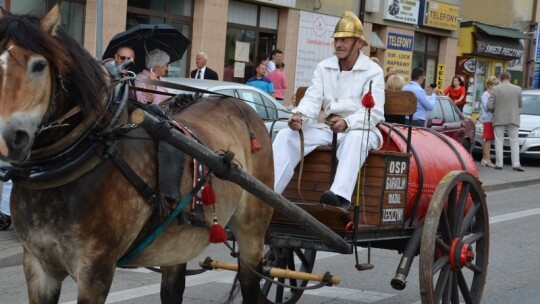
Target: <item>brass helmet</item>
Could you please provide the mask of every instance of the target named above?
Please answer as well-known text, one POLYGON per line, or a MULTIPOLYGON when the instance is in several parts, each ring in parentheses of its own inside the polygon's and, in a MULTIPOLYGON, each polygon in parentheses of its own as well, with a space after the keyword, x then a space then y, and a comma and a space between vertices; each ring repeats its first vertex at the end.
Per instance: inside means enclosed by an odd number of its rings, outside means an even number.
POLYGON ((345 11, 343 15, 336 25, 334 33, 332 37, 335 38, 342 38, 353 37, 362 39, 365 43, 365 40, 363 34, 363 27, 361 22, 357 16, 353 12, 349 11, 345 11))

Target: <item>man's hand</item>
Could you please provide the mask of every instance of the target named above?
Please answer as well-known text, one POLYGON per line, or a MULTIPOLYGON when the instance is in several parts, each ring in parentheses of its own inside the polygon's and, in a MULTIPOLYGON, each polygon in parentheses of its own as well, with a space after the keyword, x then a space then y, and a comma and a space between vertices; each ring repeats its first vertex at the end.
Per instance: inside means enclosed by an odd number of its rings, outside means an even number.
POLYGON ((301 129, 302 123, 302 119, 301 114, 297 113, 295 113, 290 117, 288 121, 288 125, 291 129, 296 131, 301 129))
POLYGON ((326 120, 329 122, 328 124, 331 130, 336 133, 340 133, 345 132, 348 126, 347 123, 342 117, 338 116, 333 116, 326 120))

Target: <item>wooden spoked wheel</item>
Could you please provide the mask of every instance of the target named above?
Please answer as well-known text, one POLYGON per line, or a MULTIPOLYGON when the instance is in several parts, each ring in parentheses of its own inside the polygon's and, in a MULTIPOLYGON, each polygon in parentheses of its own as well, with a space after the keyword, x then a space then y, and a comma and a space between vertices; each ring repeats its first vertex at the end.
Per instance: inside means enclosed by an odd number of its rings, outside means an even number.
POLYGON ((472 174, 462 171, 452 171, 445 176, 437 187, 433 196, 425 218, 420 248, 419 273, 421 295, 422 303, 480 303, 486 279, 488 263, 489 243, 489 219, 486 202, 485 195, 479 181, 472 174))
MULTIPOLYGON (((264 261, 264 266, 272 267, 296 271, 307 272, 312 272, 316 256, 316 250, 293 248, 286 248, 271 246, 265 254, 264 261), (298 268, 296 264, 300 264, 298 268)), ((267 303, 272 304, 276 303, 287 304, 295 303, 299 300, 303 293, 303 289, 295 289, 296 286, 302 288, 307 286, 310 281, 291 279, 269 278, 273 280, 261 280, 261 291, 265 298, 267 303)))

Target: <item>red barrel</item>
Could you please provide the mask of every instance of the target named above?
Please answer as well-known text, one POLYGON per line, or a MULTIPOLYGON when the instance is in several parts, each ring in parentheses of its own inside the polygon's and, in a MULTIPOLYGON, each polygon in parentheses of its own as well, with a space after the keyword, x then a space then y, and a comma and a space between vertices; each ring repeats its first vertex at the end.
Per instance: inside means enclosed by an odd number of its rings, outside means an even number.
MULTIPOLYGON (((407 200, 405 216, 408 220, 411 216, 415 205, 418 205, 414 215, 415 223, 423 222, 425 216, 432 197, 435 190, 442 178, 449 172, 455 170, 467 171, 477 177, 479 176, 475 163, 470 154, 465 150, 461 144, 451 138, 430 129, 414 127, 412 127, 411 146, 410 152, 412 155, 410 162, 408 180, 407 200)), ((385 124, 380 124, 379 128, 383 135, 384 140, 381 150, 386 150, 402 152, 407 152, 408 127, 385 124)))

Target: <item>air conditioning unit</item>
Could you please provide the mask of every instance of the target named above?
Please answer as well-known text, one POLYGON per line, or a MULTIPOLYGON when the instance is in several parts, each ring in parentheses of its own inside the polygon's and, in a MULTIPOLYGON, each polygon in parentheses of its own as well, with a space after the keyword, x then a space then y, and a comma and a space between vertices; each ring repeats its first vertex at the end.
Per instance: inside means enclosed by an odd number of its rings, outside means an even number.
POLYGON ((372 13, 379 13, 380 9, 380 0, 366 0, 365 5, 365 12, 372 13))

